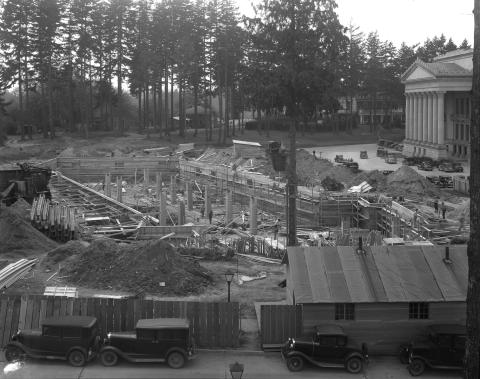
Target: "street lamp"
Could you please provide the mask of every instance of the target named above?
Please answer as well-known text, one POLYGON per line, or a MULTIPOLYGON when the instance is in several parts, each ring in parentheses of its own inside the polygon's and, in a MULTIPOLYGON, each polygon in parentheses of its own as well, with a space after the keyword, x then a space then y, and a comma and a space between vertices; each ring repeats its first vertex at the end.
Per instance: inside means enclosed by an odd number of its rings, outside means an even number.
POLYGON ((230 302, 230 286, 234 276, 234 273, 232 271, 228 270, 224 275, 228 285, 228 302, 230 302))
POLYGON ((233 363, 235 364, 230 364, 229 366, 232 379, 241 379, 244 369, 244 365, 237 362, 233 363))

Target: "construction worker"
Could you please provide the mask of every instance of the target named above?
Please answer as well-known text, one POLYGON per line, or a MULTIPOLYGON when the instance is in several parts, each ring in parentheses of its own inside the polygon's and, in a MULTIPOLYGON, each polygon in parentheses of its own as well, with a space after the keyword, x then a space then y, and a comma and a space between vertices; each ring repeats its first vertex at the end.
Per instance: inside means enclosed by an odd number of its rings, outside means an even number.
POLYGON ((418 209, 415 209, 414 216, 413 214, 412 226, 413 228, 417 227, 418 213, 418 209))
POLYGON ((274 240, 277 240, 277 236, 279 231, 279 225, 280 219, 277 219, 274 225, 273 231, 274 233, 274 240))
POLYGON ((438 214, 439 210, 439 204, 437 199, 435 199, 434 202, 434 210, 436 215, 438 214))
POLYGON ((313 156, 316 160, 317 159, 316 155, 316 151, 314 149, 313 152, 313 156))
POLYGON ((459 226, 458 231, 462 231, 464 227, 465 219, 465 215, 462 213, 459 218, 459 226))
POLYGON ((205 211, 205 207, 203 204, 200 210, 201 216, 203 219, 204 217, 205 211))
POLYGON ((213 216, 213 212, 211 209, 208 214, 209 222, 211 225, 212 223, 213 216))
POLYGON ((445 219, 446 207, 444 202, 442 200, 441 209, 442 215, 442 219, 446 220, 445 219))

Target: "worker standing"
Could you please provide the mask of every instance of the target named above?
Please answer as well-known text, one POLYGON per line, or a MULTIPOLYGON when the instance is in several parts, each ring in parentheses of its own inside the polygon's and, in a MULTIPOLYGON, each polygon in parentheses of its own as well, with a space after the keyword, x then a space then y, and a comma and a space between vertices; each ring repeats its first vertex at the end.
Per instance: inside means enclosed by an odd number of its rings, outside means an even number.
POLYGON ((205 208, 203 204, 200 210, 201 216, 203 218, 204 218, 205 210, 205 208))
POLYGON ((446 220, 445 219, 446 207, 444 202, 442 200, 441 209, 442 215, 442 219, 446 220))
POLYGON ((439 208, 439 204, 437 199, 435 199, 434 202, 434 210, 436 215, 438 214, 439 208))
POLYGON ((458 231, 463 231, 465 220, 465 215, 463 213, 460 215, 459 222, 459 227, 458 231))
POLYGON ((417 227, 418 212, 418 208, 417 210, 416 208, 413 216, 412 227, 415 228, 417 227))
POLYGON ((277 219, 274 225, 273 231, 274 233, 274 240, 277 240, 277 238, 279 230, 279 225, 280 219, 277 219))
POLYGON ((208 214, 209 222, 211 225, 212 223, 213 216, 213 212, 211 209, 208 214))

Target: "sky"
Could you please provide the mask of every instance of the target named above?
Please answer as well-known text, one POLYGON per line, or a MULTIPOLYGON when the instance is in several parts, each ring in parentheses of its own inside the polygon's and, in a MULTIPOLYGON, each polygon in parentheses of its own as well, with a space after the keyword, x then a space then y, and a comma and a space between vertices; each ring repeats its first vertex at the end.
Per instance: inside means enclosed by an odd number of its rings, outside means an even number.
MULTIPOLYGON (((458 46, 466 38, 473 47, 473 35, 474 23, 472 10, 474 5, 474 0, 337 0, 337 13, 342 24, 347 27, 350 23, 359 27, 366 37, 369 32, 377 31, 381 40, 389 40, 398 48, 404 41, 407 45, 422 44, 428 38, 439 36, 443 33, 447 39, 451 37, 458 46)), ((245 14, 252 15, 251 0, 237 0, 240 12, 245 14)))

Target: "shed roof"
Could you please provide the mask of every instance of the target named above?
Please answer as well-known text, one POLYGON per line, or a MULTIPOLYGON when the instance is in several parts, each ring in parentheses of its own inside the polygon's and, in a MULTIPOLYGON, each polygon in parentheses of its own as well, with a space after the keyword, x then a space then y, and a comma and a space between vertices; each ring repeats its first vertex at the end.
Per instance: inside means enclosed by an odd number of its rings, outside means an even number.
POLYGON ((250 146, 261 147, 261 144, 257 142, 248 141, 236 140, 232 140, 233 144, 236 145, 246 145, 250 146))
POLYGON ((286 286, 294 290, 296 303, 350 303, 371 302, 466 301, 468 267, 466 245, 450 246, 450 264, 444 261, 445 247, 437 246, 372 246, 364 249, 365 254, 358 254, 355 248, 350 246, 324 247, 289 247, 287 251, 290 276, 286 286))
POLYGON ((137 321, 136 328, 139 329, 158 329, 179 328, 189 328, 189 323, 188 319, 176 318, 157 318, 155 319, 141 319, 137 321))

